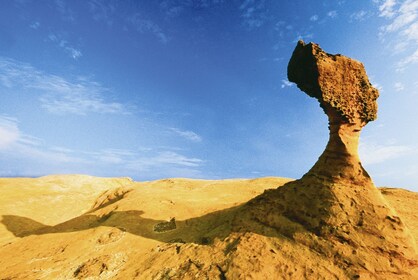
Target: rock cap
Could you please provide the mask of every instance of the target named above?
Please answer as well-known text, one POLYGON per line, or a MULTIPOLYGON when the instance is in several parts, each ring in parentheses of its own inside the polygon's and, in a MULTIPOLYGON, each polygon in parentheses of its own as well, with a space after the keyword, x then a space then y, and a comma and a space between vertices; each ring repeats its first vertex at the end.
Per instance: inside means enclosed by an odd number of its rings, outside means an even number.
POLYGON ((340 116, 343 122, 360 124, 362 126, 377 118, 377 100, 379 93, 377 89, 370 84, 364 66, 361 62, 339 54, 334 55, 324 52, 318 44, 312 43, 305 44, 301 39, 295 49, 288 65, 288 80, 296 83, 299 88, 310 96, 318 99, 326 114, 329 115, 329 110, 335 109, 340 116))

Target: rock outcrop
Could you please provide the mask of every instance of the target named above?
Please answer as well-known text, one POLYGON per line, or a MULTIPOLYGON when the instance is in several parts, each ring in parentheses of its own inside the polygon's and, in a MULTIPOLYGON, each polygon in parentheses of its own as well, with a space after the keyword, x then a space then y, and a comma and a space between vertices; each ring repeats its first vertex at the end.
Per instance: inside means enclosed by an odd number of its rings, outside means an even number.
POLYGON ((288 64, 288 80, 297 83, 299 88, 310 96, 316 98, 327 115, 329 120, 330 138, 325 150, 317 162, 306 176, 320 176, 325 179, 330 180, 334 179, 340 182, 344 179, 348 179, 350 183, 364 184, 364 180, 369 181, 369 177, 361 165, 358 155, 358 143, 361 129, 370 121, 376 120, 377 114, 377 106, 378 90, 371 85, 367 77, 363 64, 357 61, 341 55, 333 55, 325 53, 318 45, 310 43, 306 45, 300 40, 288 64))
POLYGON ((248 213, 254 219, 326 256, 335 258, 340 267, 347 272, 350 279, 366 275, 373 278, 399 277, 412 278, 411 270, 416 272, 417 264, 416 244, 404 223, 387 203, 374 185, 372 180, 361 164, 358 154, 358 143, 361 129, 370 121, 376 119, 378 90, 370 84, 362 63, 341 55, 332 55, 325 52, 316 44, 299 41, 290 60, 288 67, 288 80, 296 83, 301 90, 318 100, 329 120, 330 137, 325 150, 313 167, 300 179, 289 183, 275 190, 268 191, 248 203, 248 213), (289 227, 289 221, 294 225, 289 227))

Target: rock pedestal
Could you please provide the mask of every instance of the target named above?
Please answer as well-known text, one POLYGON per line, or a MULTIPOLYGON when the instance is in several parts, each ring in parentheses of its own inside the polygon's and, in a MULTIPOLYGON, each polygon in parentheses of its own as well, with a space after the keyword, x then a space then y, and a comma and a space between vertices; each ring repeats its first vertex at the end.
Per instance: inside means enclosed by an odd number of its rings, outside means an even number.
POLYGON ((381 279, 395 276, 407 279, 412 277, 411 270, 416 272, 417 264, 416 244, 407 228, 395 212, 386 202, 361 164, 358 154, 358 144, 361 129, 370 121, 376 119, 378 90, 370 84, 362 63, 341 55, 332 55, 325 52, 316 44, 299 41, 288 64, 288 79, 293 82, 308 95, 317 99, 329 120, 330 137, 325 150, 311 169, 300 179, 289 183, 275 190, 268 191, 248 203, 248 214, 260 223, 276 229, 279 233, 294 239, 327 257, 335 258, 336 264, 345 270, 350 278, 364 276, 381 279))

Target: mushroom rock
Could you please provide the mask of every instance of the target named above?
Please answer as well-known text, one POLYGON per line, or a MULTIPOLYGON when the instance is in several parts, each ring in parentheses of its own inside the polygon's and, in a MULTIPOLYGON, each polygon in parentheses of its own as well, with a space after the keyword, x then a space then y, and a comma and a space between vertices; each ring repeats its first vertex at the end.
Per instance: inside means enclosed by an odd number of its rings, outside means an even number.
POLYGON ((378 90, 371 85, 367 77, 363 64, 357 61, 341 55, 332 55, 325 52, 316 44, 311 43, 306 45, 303 41, 299 41, 288 64, 288 79, 297 84, 300 89, 318 100, 329 120, 330 138, 326 149, 314 166, 305 176, 319 176, 327 180, 341 181, 347 179, 352 183, 371 183, 368 175, 361 165, 358 155, 358 142, 361 130, 368 122, 377 119, 377 106, 378 90))
POLYGON ((333 55, 325 52, 316 44, 299 41, 288 64, 288 79, 293 82, 308 95, 317 99, 329 120, 330 137, 325 150, 314 165, 301 179, 293 181, 273 190, 269 190, 247 203, 246 211, 249 218, 276 230, 280 234, 296 240, 328 258, 334 258, 335 263, 344 270, 349 278, 357 278, 363 275, 373 278, 400 278, 410 279, 418 275, 417 266, 417 249, 413 238, 408 229, 396 212, 389 206, 361 164, 358 154, 358 144, 361 129, 370 121, 376 120, 378 91, 369 81, 362 63, 341 55, 333 55))

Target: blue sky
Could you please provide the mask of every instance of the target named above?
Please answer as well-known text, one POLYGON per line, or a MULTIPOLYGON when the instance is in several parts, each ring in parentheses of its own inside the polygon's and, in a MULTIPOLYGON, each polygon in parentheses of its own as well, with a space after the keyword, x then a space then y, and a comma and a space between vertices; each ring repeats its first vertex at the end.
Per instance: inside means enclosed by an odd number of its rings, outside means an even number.
POLYGON ((37 176, 55 173, 80 173, 101 176, 129 176, 137 180, 149 180, 167 177, 218 178, 277 176, 299 178, 313 165, 325 147, 328 138, 327 119, 315 100, 309 97, 286 80, 287 64, 298 39, 319 43, 329 53, 340 53, 362 61, 373 84, 380 89, 378 120, 369 124, 362 132, 360 154, 364 165, 379 186, 396 186, 418 191, 418 78, 418 0, 322 1, 181 0, 153 1, 21 1, 0 1, 0 176, 37 176))

